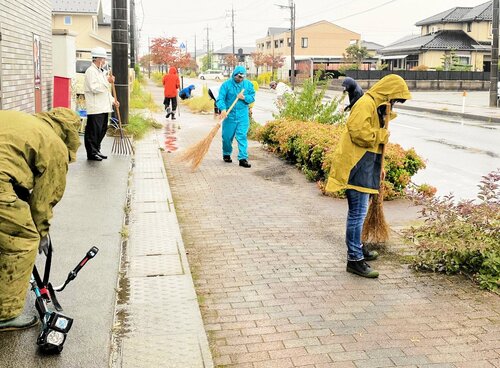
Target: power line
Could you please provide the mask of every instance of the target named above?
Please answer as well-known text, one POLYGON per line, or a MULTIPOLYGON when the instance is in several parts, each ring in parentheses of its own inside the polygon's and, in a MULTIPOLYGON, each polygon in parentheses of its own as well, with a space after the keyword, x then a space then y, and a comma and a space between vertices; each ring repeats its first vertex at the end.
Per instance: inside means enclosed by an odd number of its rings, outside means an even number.
POLYGON ((373 10, 377 9, 394 2, 398 0, 391 0, 379 5, 362 11, 355 13, 339 18, 332 20, 333 22, 346 19, 352 17, 369 12, 373 10))

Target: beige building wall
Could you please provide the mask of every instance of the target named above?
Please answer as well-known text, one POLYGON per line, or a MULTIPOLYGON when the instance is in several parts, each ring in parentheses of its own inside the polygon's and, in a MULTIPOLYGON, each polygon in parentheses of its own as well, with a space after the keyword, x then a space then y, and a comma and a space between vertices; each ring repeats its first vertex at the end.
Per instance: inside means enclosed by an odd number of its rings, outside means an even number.
POLYGON ((34 113, 35 109, 33 42, 34 35, 40 36, 41 46, 41 80, 42 110, 46 111, 52 107, 53 91, 52 42, 51 15, 52 9, 52 0, 30 0, 29 2, 23 1, 0 1, 0 30, 1 34, 0 47, 0 109, 9 109, 34 113))
POLYGON ((111 35, 108 39, 104 39, 99 33, 98 29, 99 29, 96 15, 83 15, 79 14, 75 15, 69 14, 55 14, 52 18, 53 20, 52 25, 54 29, 67 29, 76 33, 76 45, 77 57, 82 58, 90 57, 90 50, 95 47, 104 47, 109 53, 111 50, 111 35), (70 25, 64 24, 64 16, 72 16, 72 21, 70 25))
MULTIPOLYGON (((295 34, 295 54, 297 57, 304 56, 336 56, 341 57, 350 44, 360 42, 361 37, 360 34, 353 32, 326 21, 322 21, 306 26, 297 28, 295 34), (307 47, 303 47, 303 39, 307 39, 307 47)), ((286 32, 272 36, 269 36, 256 40, 257 52, 261 52, 265 54, 286 55, 290 55, 291 51, 287 41, 291 38, 291 32, 286 32), (270 43, 270 49, 266 46, 270 43)))
POLYGON ((479 42, 491 42, 492 40, 492 23, 490 22, 474 22, 471 26, 471 32, 465 32, 475 40, 479 42))
MULTIPOLYGON (((430 68, 442 67, 442 65, 444 53, 441 51, 429 51, 419 55, 419 65, 424 65, 430 68)), ((479 52, 457 52, 457 55, 466 55, 470 56, 470 63, 472 66, 472 71, 482 71, 483 65, 483 60, 484 54, 479 52)))

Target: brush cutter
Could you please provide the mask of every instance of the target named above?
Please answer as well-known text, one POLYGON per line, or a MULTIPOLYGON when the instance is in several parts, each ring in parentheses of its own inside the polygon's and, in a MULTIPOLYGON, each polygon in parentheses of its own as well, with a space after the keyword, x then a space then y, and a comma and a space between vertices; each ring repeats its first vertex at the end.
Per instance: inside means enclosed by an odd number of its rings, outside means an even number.
POLYGON ((44 273, 42 279, 35 265, 30 279, 31 288, 35 295, 35 306, 41 322, 41 330, 36 342, 43 354, 59 354, 62 350, 68 333, 72 326, 73 319, 62 314, 62 308, 57 299, 56 292, 62 292, 69 283, 74 280, 83 266, 98 253, 99 249, 96 247, 92 247, 74 269, 70 271, 65 281, 62 285, 54 287, 49 281, 50 271, 53 251, 52 244, 49 237, 48 250, 46 254, 46 259, 44 273))

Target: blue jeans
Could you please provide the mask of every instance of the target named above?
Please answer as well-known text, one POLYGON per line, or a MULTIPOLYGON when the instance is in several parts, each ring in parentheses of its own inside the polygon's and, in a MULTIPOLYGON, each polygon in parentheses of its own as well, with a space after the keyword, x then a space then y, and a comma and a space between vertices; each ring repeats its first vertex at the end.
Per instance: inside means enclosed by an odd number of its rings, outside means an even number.
POLYGON ((350 189, 349 188, 346 192, 348 203, 348 211, 346 229, 346 235, 347 255, 348 261, 356 261, 364 259, 362 248, 361 235, 364 221, 367 213, 369 197, 369 194, 350 189))

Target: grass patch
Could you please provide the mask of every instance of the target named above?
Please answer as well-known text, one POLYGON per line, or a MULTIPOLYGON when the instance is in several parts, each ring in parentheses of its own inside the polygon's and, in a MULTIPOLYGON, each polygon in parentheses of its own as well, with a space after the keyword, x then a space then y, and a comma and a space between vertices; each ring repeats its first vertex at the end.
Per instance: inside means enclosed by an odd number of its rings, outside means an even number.
POLYGON ((144 90, 143 86, 140 81, 136 79, 133 83, 133 87, 130 98, 130 109, 147 109, 152 111, 157 112, 161 111, 161 109, 155 102, 152 94, 144 90))
POLYGON ((190 98, 181 102, 182 104, 187 106, 191 111, 195 113, 207 112, 213 112, 214 108, 214 104, 213 100, 209 98, 208 92, 208 88, 205 84, 202 91, 202 95, 190 98))
POLYGON ((130 135, 135 139, 140 139, 151 129, 158 129, 163 126, 151 117, 147 118, 141 115, 137 114, 133 114, 129 116, 129 122, 124 128, 125 132, 130 135))

